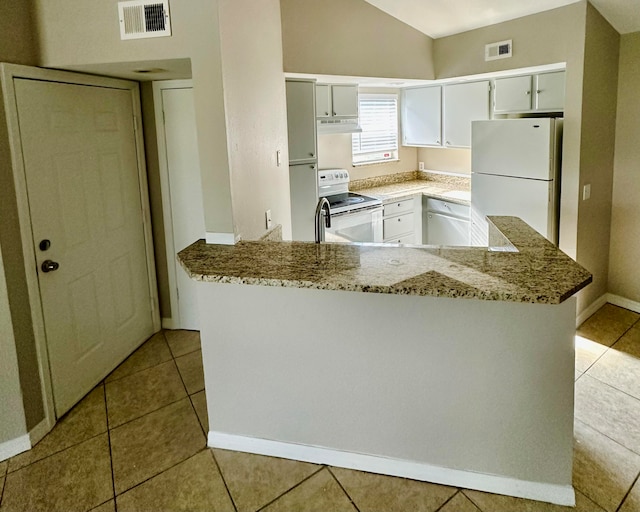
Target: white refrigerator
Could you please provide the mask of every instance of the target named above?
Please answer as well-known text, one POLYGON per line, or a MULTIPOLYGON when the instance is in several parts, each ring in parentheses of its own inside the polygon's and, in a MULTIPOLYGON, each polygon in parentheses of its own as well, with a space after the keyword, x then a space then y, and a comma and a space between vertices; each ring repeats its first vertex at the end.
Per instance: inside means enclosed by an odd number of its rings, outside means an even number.
POLYGON ((523 118, 472 122, 471 231, 471 245, 488 246, 488 225, 485 216, 517 216, 556 245, 558 241, 562 119, 546 118, 523 118))

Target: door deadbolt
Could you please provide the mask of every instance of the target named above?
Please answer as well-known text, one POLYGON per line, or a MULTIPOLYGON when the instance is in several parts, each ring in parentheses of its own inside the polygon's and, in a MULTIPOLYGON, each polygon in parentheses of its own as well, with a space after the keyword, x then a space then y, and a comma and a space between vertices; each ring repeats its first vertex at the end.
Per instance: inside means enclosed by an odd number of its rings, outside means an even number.
POLYGON ((42 251, 46 251, 51 247, 51 243, 50 240, 46 239, 43 239, 39 244, 39 249, 42 251))
POLYGON ((59 268, 59 263, 55 262, 51 260, 46 260, 42 263, 41 268, 44 273, 55 271, 59 268))

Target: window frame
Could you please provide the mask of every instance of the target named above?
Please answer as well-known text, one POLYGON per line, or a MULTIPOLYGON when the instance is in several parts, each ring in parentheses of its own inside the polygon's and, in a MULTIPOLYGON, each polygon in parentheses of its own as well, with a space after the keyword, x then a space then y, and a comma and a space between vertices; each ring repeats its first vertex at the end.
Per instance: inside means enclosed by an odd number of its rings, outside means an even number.
POLYGON ((395 102, 395 115, 396 119, 395 126, 395 148, 384 148, 374 151, 355 153, 354 149, 356 137, 362 137, 362 133, 352 133, 352 146, 351 150, 352 156, 352 164, 355 168, 356 166, 380 164, 399 161, 400 137, 400 100, 398 92, 390 92, 388 93, 360 93, 358 98, 359 106, 360 124, 362 120, 362 111, 361 100, 386 100, 393 99, 395 102), (383 153, 389 153, 389 157, 383 157, 383 153))

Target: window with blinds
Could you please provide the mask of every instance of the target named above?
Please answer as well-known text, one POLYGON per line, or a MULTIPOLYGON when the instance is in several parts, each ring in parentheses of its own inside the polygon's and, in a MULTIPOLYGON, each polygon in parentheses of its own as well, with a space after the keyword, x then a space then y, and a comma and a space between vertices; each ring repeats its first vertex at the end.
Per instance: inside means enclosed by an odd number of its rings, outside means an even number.
POLYGON ((359 165, 394 160, 398 160, 398 130, 397 95, 390 94, 384 95, 375 95, 359 94, 359 122, 363 132, 352 134, 352 147, 353 165, 359 165))

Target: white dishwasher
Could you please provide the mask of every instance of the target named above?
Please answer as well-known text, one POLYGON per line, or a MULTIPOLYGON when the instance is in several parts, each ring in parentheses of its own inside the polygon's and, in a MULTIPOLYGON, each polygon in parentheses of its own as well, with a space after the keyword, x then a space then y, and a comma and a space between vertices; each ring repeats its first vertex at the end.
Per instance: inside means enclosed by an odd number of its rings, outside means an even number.
POLYGON ((470 246, 470 207, 466 205, 444 201, 428 197, 425 222, 426 226, 426 244, 431 245, 458 246, 470 246))

